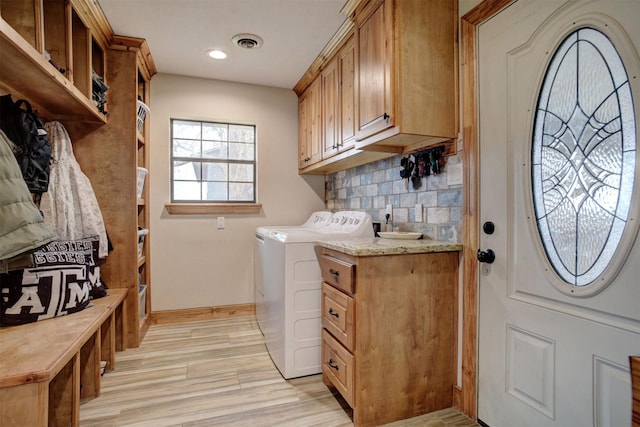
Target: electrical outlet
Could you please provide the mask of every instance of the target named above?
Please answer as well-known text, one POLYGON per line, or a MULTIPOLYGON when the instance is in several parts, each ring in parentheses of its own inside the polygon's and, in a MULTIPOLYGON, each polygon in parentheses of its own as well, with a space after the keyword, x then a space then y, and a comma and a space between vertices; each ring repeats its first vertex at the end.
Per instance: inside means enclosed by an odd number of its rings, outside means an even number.
POLYGON ((393 208, 391 204, 387 204, 386 206, 386 210, 385 214, 388 215, 389 215, 389 219, 392 219, 393 217, 393 208))
POLYGON ((415 206, 415 222, 423 222, 423 207, 421 203, 417 203, 415 206))
POLYGON ((225 218, 223 217, 217 217, 217 229, 224 229, 225 227, 225 218))

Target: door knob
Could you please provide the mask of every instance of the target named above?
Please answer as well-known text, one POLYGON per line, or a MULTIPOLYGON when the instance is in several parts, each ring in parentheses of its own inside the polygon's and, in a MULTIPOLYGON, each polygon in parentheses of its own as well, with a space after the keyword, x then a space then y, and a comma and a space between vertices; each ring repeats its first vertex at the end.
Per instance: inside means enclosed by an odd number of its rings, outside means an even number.
POLYGON ((493 222, 489 221, 488 221, 484 223, 482 227, 484 232, 489 235, 494 233, 495 229, 495 225, 493 222))
POLYGON ((493 250, 491 249, 487 249, 486 251, 478 250, 477 255, 478 262, 492 264, 495 260, 495 254, 493 250))

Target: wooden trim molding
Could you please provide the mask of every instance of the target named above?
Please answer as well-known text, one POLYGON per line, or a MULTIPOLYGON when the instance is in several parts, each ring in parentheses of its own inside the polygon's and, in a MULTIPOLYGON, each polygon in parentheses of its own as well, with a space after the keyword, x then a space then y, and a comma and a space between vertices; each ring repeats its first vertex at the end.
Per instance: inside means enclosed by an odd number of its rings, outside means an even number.
POLYGON ((165 208, 169 214, 176 215, 198 215, 221 214, 258 214, 262 208, 262 204, 258 203, 221 203, 217 204, 213 203, 166 203, 165 208))
POLYGON ((149 317, 150 323, 155 325, 160 324, 167 324, 188 322, 219 319, 240 317, 255 316, 255 304, 242 304, 222 306, 172 310, 167 310, 151 312, 149 317))
POLYGON ((315 79, 346 41, 353 33, 354 26, 352 21, 346 19, 345 21, 326 45, 293 88, 298 97, 304 92, 315 79))
POLYGON ((629 356, 630 364, 631 376, 632 388, 632 427, 640 427, 640 356, 629 356))
POLYGON ((463 177, 464 187, 463 236, 463 287, 462 304, 463 314, 462 337, 462 373, 461 386, 462 390, 459 409, 471 419, 477 419, 478 343, 478 272, 476 254, 479 243, 479 177, 478 173, 479 157, 478 123, 477 52, 477 27, 516 0, 484 0, 461 18, 461 80, 463 155, 464 172, 463 177))
POLYGON ((140 53, 140 60, 142 61, 143 69, 147 74, 145 78, 149 79, 158 72, 157 70, 149 49, 148 45, 145 39, 133 37, 114 35, 111 40, 110 48, 118 50, 133 51, 140 53))

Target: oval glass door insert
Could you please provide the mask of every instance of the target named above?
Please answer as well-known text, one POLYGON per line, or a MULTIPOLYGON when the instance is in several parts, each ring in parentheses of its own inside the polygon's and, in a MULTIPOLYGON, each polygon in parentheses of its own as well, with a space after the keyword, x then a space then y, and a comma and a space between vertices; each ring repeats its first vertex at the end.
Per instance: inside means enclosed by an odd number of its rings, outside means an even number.
POLYGON ((603 289, 616 274, 610 267, 615 256, 625 258, 632 242, 621 246, 624 231, 629 219, 636 168, 636 131, 634 110, 629 80, 623 63, 616 49, 607 36, 594 28, 581 28, 568 35, 557 49, 547 69, 539 94, 532 139, 532 185, 533 201, 538 231, 549 262, 563 282, 555 285, 561 291, 574 295, 590 295, 603 289))

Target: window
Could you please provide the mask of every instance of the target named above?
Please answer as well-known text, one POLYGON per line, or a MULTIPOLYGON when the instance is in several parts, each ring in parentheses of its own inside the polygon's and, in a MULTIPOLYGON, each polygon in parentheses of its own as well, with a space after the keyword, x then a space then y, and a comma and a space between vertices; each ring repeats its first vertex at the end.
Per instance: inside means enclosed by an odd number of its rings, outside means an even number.
POLYGON ((607 274, 611 265, 626 257, 631 243, 622 234, 633 235, 635 226, 630 215, 636 167, 636 122, 629 79, 618 52, 606 35, 592 28, 581 28, 567 36, 560 45, 547 69, 539 95, 532 141, 532 181, 533 199, 538 229, 548 259, 558 276, 569 285, 570 294, 582 286, 586 292, 575 293, 585 295, 597 292, 609 283, 616 272, 607 274))
POLYGON ((255 179, 256 163, 255 126, 226 123, 171 119, 172 163, 172 202, 204 203, 254 203, 256 199, 256 184, 255 179))

